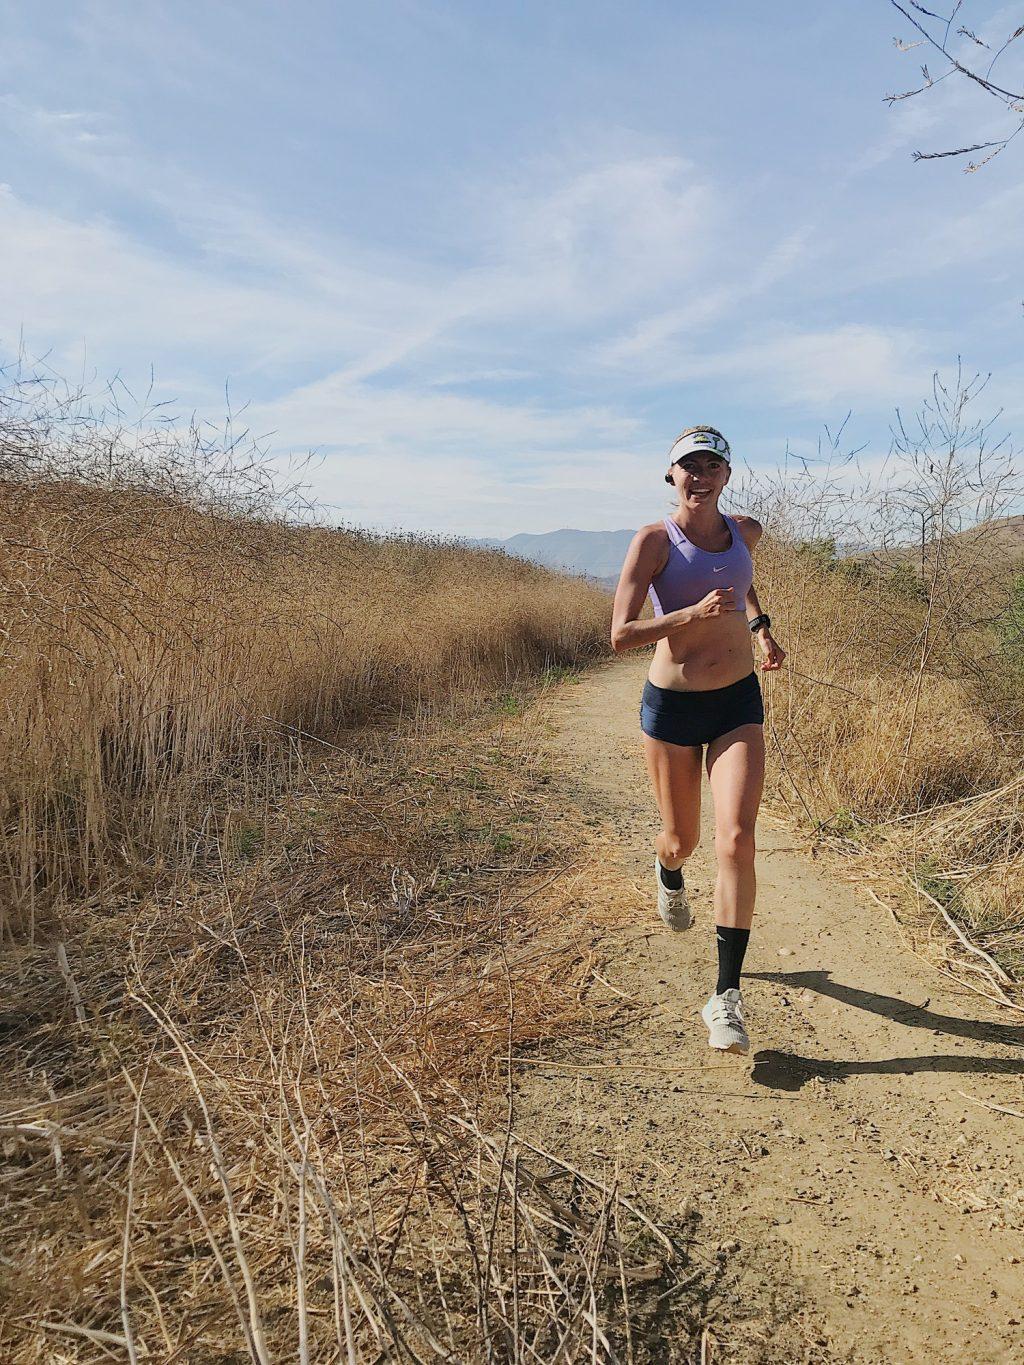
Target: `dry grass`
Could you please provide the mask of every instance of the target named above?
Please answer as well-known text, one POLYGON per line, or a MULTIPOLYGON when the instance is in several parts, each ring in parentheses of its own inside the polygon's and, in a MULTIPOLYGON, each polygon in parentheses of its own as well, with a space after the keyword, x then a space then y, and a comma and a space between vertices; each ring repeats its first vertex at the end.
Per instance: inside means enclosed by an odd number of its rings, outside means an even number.
POLYGON ((1024 626, 1016 538, 1007 534, 1024 500, 1024 477, 1008 437, 993 435, 994 420, 974 416, 985 381, 958 369, 948 382, 935 375, 931 395, 911 419, 897 412, 888 461, 861 467, 858 450, 842 452, 843 430, 826 432, 813 467, 794 459, 765 479, 748 479, 739 504, 757 512, 769 531, 758 553, 757 585, 790 656, 782 674, 765 676, 770 793, 814 836, 856 856, 859 875, 913 923, 917 943, 999 1004, 1024 1005, 1014 979, 1021 964, 1022 929, 1019 889, 1024 881, 1019 775, 1024 755, 1024 626))
POLYGON ((828 567, 783 545, 768 542, 759 552, 759 589, 773 605, 783 643, 791 655, 781 677, 765 676, 765 690, 770 704, 780 793, 788 789, 790 801, 805 799, 813 818, 824 820, 844 811, 868 821, 893 817, 987 789, 1012 770, 1015 759, 1012 745, 998 745, 980 696, 984 666, 999 668, 990 643, 976 633, 978 677, 957 668, 935 623, 922 667, 926 607, 892 588, 882 571, 866 577, 848 576, 841 562, 828 567))
POLYGON ((517 679, 584 660, 606 649, 608 598, 589 586, 496 553, 455 545, 255 521, 130 488, 93 489, 68 482, 0 483, 4 538, 0 548, 0 580, 5 586, 5 646, 0 683, 0 740, 7 758, 0 791, 6 935, 33 934, 37 915, 68 897, 110 894, 130 883, 140 894, 172 869, 183 870, 218 846, 220 818, 229 807, 260 808, 270 790, 295 774, 295 737, 336 735, 347 726, 392 715, 455 716, 468 697, 512 687, 517 679))
MULTIPOLYGON (((998 963, 984 988, 996 999, 1023 1000, 1013 982, 1022 964, 1024 937, 1020 890, 1024 889, 1024 813, 1019 773, 1024 754, 1024 736, 1019 719, 1024 680, 1010 673, 996 638, 982 623, 968 628, 928 615, 928 603, 890 578, 885 563, 855 574, 839 561, 824 566, 819 557, 768 542, 759 557, 759 591, 780 622, 779 636, 792 655, 780 676, 764 675, 770 760, 769 791, 795 821, 857 856, 860 874, 929 936, 933 920, 940 926, 931 948, 948 965, 949 951, 967 973, 979 965, 950 932, 943 911, 998 963)), ((970 566, 951 564, 946 569, 953 582, 966 577, 970 566)))

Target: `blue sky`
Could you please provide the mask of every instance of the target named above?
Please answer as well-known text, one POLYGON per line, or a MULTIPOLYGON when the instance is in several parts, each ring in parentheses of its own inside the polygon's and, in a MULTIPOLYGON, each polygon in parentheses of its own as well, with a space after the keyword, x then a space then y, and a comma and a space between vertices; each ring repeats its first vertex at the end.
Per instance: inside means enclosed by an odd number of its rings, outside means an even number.
MULTIPOLYGON (((664 452, 683 425, 714 422, 753 469, 774 468, 786 446, 810 456, 824 422, 836 426, 850 409, 849 441, 882 458, 894 407, 913 410, 961 353, 967 368, 994 374, 979 410, 1004 409, 1004 429, 1024 420, 1024 144, 1015 144, 973 176, 954 161, 911 163, 913 149, 942 149, 1002 128, 995 103, 955 80, 890 109, 882 96, 917 83, 921 54, 893 46, 909 29, 887 0, 789 0, 789 4, 522 0, 515 4, 401 0, 220 4, 56 0, 45 8, 0 3, 0 348, 8 358, 23 346, 68 377, 120 375, 141 394, 154 370, 157 396, 218 423, 226 384, 244 422, 281 458, 313 448, 319 461, 308 478, 334 521, 495 537, 567 526, 609 530, 655 519, 665 511, 664 452)), ((1020 7, 967 2, 963 20, 979 34, 1007 35, 1020 7)))

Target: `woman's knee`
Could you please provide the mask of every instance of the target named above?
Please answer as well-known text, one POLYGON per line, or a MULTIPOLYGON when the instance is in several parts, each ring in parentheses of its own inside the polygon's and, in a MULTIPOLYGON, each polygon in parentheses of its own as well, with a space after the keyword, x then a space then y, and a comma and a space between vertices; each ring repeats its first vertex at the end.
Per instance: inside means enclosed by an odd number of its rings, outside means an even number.
POLYGON ((693 853, 699 843, 699 831, 664 830, 661 837, 662 851, 663 856, 672 862, 686 859, 693 853))
POLYGON ((715 842, 718 859, 739 863, 753 863, 755 855, 755 834, 753 828, 740 825, 732 825, 725 828, 716 830, 715 842))

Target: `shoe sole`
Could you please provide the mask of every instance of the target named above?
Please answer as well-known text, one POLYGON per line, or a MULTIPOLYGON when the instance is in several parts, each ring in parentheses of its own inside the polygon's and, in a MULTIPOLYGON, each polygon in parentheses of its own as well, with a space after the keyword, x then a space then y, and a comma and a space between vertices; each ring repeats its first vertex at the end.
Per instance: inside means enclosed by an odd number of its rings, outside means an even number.
POLYGON ((666 927, 674 932, 683 932, 692 927, 693 922, 692 916, 683 924, 677 924, 668 919, 659 911, 659 918, 666 927))

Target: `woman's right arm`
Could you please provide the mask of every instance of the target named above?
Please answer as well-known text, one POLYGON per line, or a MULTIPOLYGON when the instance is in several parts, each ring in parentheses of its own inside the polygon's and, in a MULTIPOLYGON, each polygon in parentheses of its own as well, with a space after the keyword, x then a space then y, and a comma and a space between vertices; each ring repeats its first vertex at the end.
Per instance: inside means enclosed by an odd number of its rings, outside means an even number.
POLYGON ((643 622, 637 619, 645 601, 651 582, 663 565, 665 546, 664 534, 657 524, 638 530, 631 542, 625 558, 614 600, 611 634, 611 644, 614 651, 619 653, 651 643, 670 635, 694 622, 735 610, 734 591, 730 588, 715 590, 697 603, 643 622))

